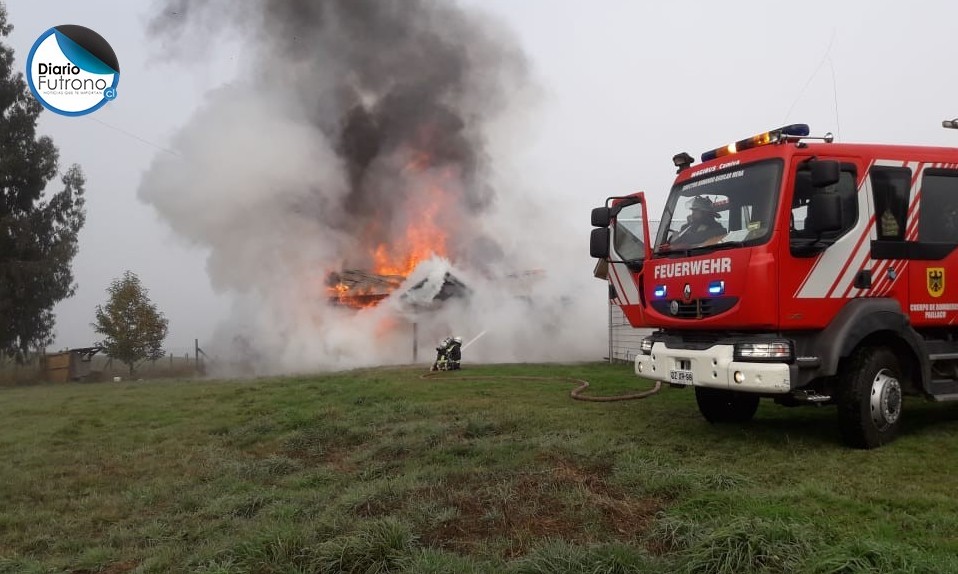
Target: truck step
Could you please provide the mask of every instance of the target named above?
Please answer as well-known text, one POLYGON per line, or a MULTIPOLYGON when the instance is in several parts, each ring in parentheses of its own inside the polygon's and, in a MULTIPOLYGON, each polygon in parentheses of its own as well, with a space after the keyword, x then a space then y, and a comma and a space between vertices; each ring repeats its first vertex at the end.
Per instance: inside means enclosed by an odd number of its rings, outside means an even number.
POLYGON ((938 353, 930 354, 929 357, 932 362, 939 361, 945 361, 958 360, 958 352, 949 352, 947 353, 938 353))
POLYGON ((791 392, 791 396, 800 403, 806 403, 819 404, 828 402, 833 398, 829 395, 821 394, 815 391, 803 390, 799 390, 791 392))
POLYGON ((815 356, 802 356, 795 359, 797 366, 801 369, 810 369, 819 367, 821 364, 820 358, 815 356))
POLYGON ((930 388, 933 400, 941 402, 958 400, 958 381, 950 379, 939 379, 937 380, 933 380, 930 388))
POLYGON ((936 340, 926 340, 926 344, 927 350, 930 356, 953 354, 958 353, 958 342, 949 340, 934 339, 936 340))

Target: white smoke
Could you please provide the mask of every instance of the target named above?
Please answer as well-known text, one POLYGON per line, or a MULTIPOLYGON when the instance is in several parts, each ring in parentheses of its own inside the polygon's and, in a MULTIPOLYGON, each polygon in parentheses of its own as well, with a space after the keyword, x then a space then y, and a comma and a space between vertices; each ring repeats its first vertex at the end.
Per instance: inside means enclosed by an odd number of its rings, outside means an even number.
MULTIPOLYGON (((438 339, 455 334, 467 339, 487 333, 466 351, 464 361, 564 361, 600 358, 605 348, 605 301, 581 296, 594 282, 584 254, 588 238, 573 236, 548 203, 525 191, 526 181, 498 181, 492 163, 508 161, 495 147, 504 132, 516 144, 507 119, 524 111, 510 106, 510 97, 526 70, 520 54, 499 26, 443 3, 409 0, 408 15, 375 2, 272 0, 274 12, 264 17, 263 34, 294 25, 315 33, 320 40, 304 55, 302 43, 279 48, 274 41, 250 44, 251 60, 261 61, 272 77, 241 80, 213 93, 174 140, 175 155, 158 156, 143 179, 139 193, 177 233, 209 251, 208 271, 214 290, 233 295, 233 310, 207 351, 221 358, 218 365, 252 373, 292 372, 411 362, 416 329, 420 362, 429 362, 438 339), (327 275, 346 266, 367 267, 370 262, 365 233, 393 239, 430 206, 429 190, 439 178, 452 202, 437 215, 449 233, 449 258, 424 261, 391 296, 375 307, 356 310, 329 305, 327 275), (435 72, 399 71, 394 81, 383 80, 382 41, 346 42, 340 30, 347 16, 397 28, 377 30, 388 41, 409 26, 417 41, 435 41, 435 72), (467 286, 469 295, 435 302, 447 273, 467 286), (434 163, 414 172, 403 167, 426 144, 434 163), (447 29, 467 31, 462 38, 451 37, 447 29), (426 132, 423 142, 407 142, 426 132)), ((394 51, 418 54, 421 48, 412 43, 394 51)))

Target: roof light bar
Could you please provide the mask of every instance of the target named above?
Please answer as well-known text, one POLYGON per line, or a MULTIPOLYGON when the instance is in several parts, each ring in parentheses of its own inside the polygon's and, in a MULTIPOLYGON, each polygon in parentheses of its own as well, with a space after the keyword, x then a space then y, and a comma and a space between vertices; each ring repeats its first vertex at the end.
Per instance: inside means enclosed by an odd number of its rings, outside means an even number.
POLYGON ((792 138, 807 137, 810 132, 808 124, 793 124, 756 135, 703 153, 701 157, 702 162, 706 162, 721 157, 727 156, 748 149, 777 143, 792 138))

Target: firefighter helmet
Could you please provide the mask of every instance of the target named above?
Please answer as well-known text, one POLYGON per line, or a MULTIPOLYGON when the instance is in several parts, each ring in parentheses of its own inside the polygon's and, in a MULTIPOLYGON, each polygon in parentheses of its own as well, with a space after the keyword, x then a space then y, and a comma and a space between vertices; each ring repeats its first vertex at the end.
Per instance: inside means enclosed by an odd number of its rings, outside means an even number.
POLYGON ((690 210, 696 210, 706 212, 714 217, 718 217, 718 213, 715 211, 713 202, 705 196, 697 196, 691 201, 690 210))

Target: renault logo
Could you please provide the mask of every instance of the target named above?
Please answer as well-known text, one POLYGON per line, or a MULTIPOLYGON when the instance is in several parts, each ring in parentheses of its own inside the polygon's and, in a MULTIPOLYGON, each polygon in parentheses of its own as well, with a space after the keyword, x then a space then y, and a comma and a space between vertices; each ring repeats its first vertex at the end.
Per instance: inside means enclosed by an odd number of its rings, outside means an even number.
POLYGON ((688 301, 691 297, 691 289, 690 284, 686 283, 684 286, 683 292, 684 298, 688 301))

